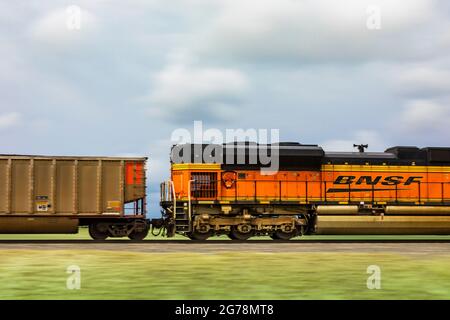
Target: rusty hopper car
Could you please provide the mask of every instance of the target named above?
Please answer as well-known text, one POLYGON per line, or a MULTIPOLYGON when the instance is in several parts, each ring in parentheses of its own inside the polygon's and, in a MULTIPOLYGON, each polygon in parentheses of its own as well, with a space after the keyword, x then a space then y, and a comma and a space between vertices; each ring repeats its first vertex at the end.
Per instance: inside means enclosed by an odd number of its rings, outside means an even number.
POLYGON ((108 237, 128 237, 136 240, 143 239, 148 233, 150 225, 145 215, 146 196, 145 183, 145 168, 146 158, 90 157, 64 157, 42 156, 0 155, 0 233, 78 233, 78 226, 88 226, 91 237, 95 239, 104 239, 108 237))
POLYGON ((215 146, 199 145, 180 145, 172 148, 172 160, 171 169, 171 180, 161 184, 161 204, 169 235, 182 234, 193 239, 205 239, 214 235, 226 234, 232 239, 244 240, 256 235, 268 235, 275 239, 286 239, 305 234, 450 234, 450 148, 392 147, 383 152, 364 152, 362 145, 359 152, 326 152, 318 145, 304 145, 297 143, 281 143, 274 145, 261 145, 250 143, 235 143, 215 146), (260 170, 268 164, 255 157, 263 149, 278 150, 279 170, 273 175, 266 175, 260 170))

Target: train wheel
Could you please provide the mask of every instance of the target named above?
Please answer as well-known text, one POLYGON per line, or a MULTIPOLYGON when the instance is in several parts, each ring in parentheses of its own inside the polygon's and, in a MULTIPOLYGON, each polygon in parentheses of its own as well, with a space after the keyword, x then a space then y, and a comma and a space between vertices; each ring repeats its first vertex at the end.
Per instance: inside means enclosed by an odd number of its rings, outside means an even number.
POLYGON ((234 225, 231 229, 230 233, 228 235, 230 239, 234 240, 238 240, 242 241, 247 240, 250 238, 254 235, 254 232, 252 230, 248 230, 250 231, 244 233, 244 232, 237 230, 239 229, 235 226, 234 225))
POLYGON ((108 233, 106 231, 102 231, 98 229, 98 225, 96 224, 90 224, 89 227, 89 234, 93 240, 104 240, 108 237, 108 233))
POLYGON ((280 230, 278 230, 270 236, 272 239, 277 240, 289 240, 294 237, 298 235, 297 230, 294 230, 290 232, 284 232, 280 230))
POLYGON ((189 233, 187 236, 192 240, 199 240, 203 241, 206 240, 213 235, 211 231, 205 233, 201 233, 197 231, 196 231, 189 233))
POLYGON ((145 239, 148 234, 149 230, 147 228, 146 230, 139 232, 134 231, 129 234, 128 236, 130 240, 140 241, 144 239, 145 239))

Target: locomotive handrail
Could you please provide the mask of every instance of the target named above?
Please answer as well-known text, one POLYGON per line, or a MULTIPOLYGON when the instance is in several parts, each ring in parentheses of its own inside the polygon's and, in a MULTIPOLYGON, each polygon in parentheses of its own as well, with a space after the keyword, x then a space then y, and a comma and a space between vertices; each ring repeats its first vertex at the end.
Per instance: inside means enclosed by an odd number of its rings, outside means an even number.
POLYGON ((195 182, 195 180, 189 180, 188 187, 188 220, 190 223, 191 219, 191 186, 192 182, 195 182))
POLYGON ((173 198, 173 208, 174 208, 173 217, 175 220, 176 216, 177 203, 176 199, 175 186, 173 182, 174 181, 169 180, 171 187, 172 194, 173 198))
POLYGON ((445 202, 444 197, 444 193, 445 183, 443 182, 441 182, 441 202, 443 203, 445 202))
MULTIPOLYGON (((289 199, 288 192, 290 188, 285 186, 292 184, 299 186, 302 185, 303 190, 300 196, 307 204, 311 201, 331 201, 336 200, 349 202, 364 198, 364 201, 373 202, 392 201, 397 203, 405 201, 406 195, 404 190, 398 185, 391 185, 391 193, 384 195, 376 195, 376 186, 372 184, 367 191, 367 196, 352 197, 352 192, 357 192, 358 189, 349 184, 340 186, 347 192, 342 192, 334 197, 327 193, 327 188, 331 185, 333 185, 333 181, 307 180, 281 180, 272 179, 268 180, 264 179, 246 179, 244 180, 237 180, 233 187, 234 192, 225 197, 233 197, 235 202, 240 199, 253 200, 259 200, 258 191, 265 190, 264 183, 271 183, 278 186, 278 190, 274 187, 273 194, 263 196, 263 198, 281 201, 289 199), (316 194, 311 191, 315 183, 321 189, 316 194), (240 194, 239 190, 247 190, 246 194, 240 194)), ((430 199, 429 188, 436 186, 440 186, 440 193, 433 196, 433 201, 444 203, 450 202, 450 198, 445 197, 446 188, 450 188, 450 182, 434 181, 429 181, 425 182, 416 182, 416 186, 410 190, 411 194, 409 197, 415 196, 418 202, 421 203, 430 199)), ((192 189, 191 183, 196 182, 195 180, 189 182, 189 203, 193 200, 209 199, 213 199, 217 200, 224 196, 214 192, 207 188, 207 192, 203 195, 199 190, 192 189)), ((221 180, 209 180, 209 187, 220 188, 221 184, 221 180)))
POLYGON ((421 183, 419 180, 418 185, 418 191, 419 195, 418 193, 419 199, 419 203, 423 202, 421 200, 421 183))

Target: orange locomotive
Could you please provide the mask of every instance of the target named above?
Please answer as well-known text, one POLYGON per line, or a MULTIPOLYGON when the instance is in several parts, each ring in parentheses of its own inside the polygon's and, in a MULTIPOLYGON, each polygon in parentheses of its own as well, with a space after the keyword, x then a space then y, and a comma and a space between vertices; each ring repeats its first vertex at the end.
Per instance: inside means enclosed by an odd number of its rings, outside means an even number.
POLYGON ((450 148, 392 147, 383 152, 364 152, 364 145, 359 146, 359 152, 326 152, 318 145, 304 145, 297 143, 282 143, 270 145, 262 145, 248 142, 209 146, 197 144, 180 145, 172 147, 171 180, 161 185, 161 203, 169 237, 177 233, 199 240, 215 235, 227 234, 231 239, 244 240, 256 235, 268 235, 275 239, 286 239, 305 234, 450 234, 450 148), (270 174, 264 171, 270 165, 258 154, 265 154, 277 162, 277 172, 270 174))

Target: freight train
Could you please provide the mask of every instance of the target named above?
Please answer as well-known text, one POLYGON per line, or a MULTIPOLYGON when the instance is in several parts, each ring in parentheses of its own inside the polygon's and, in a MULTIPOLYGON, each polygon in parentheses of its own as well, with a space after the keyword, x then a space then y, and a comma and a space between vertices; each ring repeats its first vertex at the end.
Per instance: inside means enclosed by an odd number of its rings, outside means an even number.
POLYGON ((147 158, 118 158, 22 156, 6 155, 0 156, 0 233, 76 233, 79 226, 88 226, 91 237, 100 240, 110 237, 128 237, 134 240, 146 238, 150 228, 155 235, 161 231, 169 237, 179 234, 195 240, 205 240, 212 236, 225 235, 234 240, 246 240, 255 236, 269 236, 274 239, 285 240, 307 234, 450 234, 450 148, 392 147, 383 152, 365 152, 363 144, 358 146, 359 152, 328 152, 319 146, 288 142, 275 144, 259 144, 246 142, 217 145, 189 144, 173 146, 171 150, 170 179, 162 183, 160 193, 161 218, 148 220, 146 216, 145 167, 147 158), (266 170, 276 162, 276 171, 266 170))

